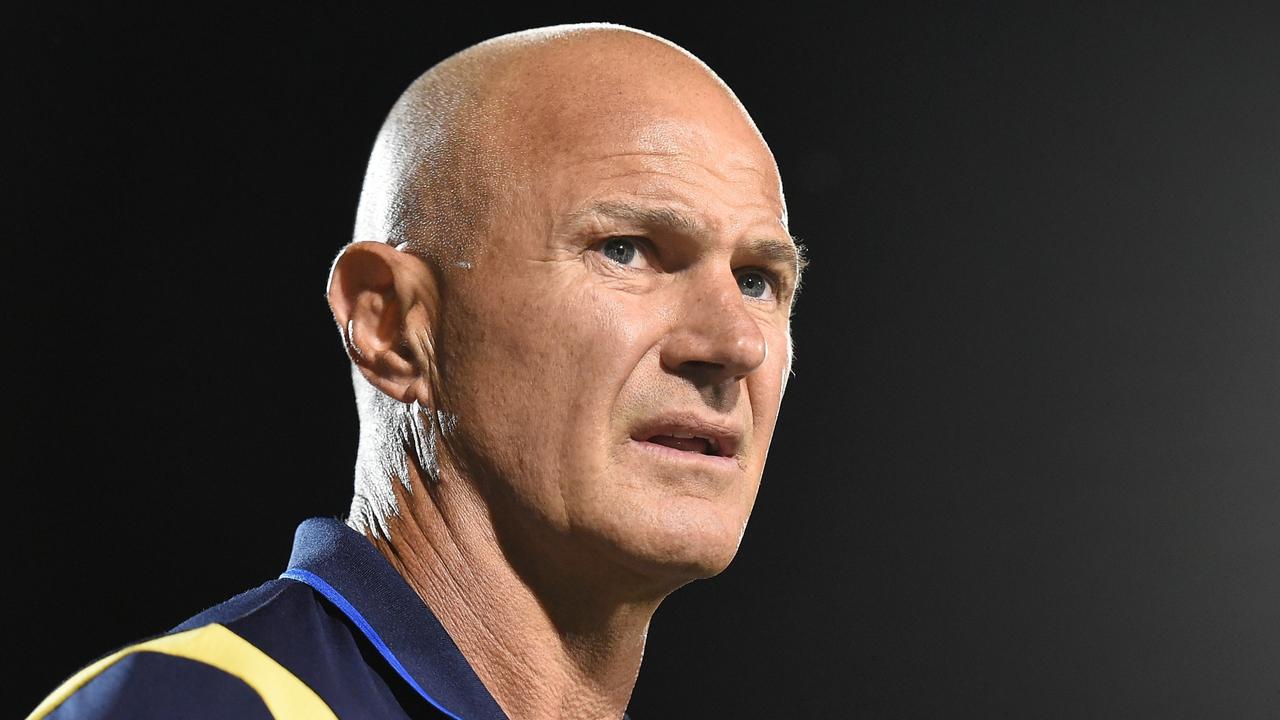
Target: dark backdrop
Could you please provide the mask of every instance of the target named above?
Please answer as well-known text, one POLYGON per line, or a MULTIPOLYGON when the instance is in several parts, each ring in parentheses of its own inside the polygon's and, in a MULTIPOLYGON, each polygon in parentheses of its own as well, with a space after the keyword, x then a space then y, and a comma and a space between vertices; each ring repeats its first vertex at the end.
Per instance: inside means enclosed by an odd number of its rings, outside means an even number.
POLYGON ((8 449, 5 715, 22 714, 71 671, 113 648, 163 629, 280 571, 301 518, 345 513, 357 432, 346 363, 322 297, 329 260, 349 237, 365 159, 386 110, 413 77, 451 52, 501 32, 566 21, 609 19, 663 34, 705 59, 737 91, 771 144, 784 174, 794 231, 810 245, 813 263, 793 324, 799 356, 758 504, 738 559, 720 578, 683 588, 658 611, 631 709, 636 717, 1274 717, 1280 710, 1280 14, 1274 6, 1172 5, 856 7, 811 14, 685 6, 632 9, 529 3, 511 13, 480 2, 444 15, 436 3, 339 9, 290 2, 269 10, 156 13, 94 5, 11 18, 18 43, 6 45, 8 140, 5 336, 8 449))

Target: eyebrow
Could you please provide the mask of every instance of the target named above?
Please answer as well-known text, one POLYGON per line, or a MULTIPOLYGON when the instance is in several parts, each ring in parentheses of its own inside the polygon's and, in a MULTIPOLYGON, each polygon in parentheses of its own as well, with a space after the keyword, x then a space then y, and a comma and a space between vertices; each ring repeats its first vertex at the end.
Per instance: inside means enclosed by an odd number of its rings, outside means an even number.
MULTIPOLYGON (((600 201, 572 214, 574 219, 591 216, 601 216, 626 221, 688 235, 706 234, 706 225, 698 220, 669 207, 640 205, 621 201, 600 201)), ((747 246, 750 252, 772 262, 782 264, 793 269, 795 274, 794 287, 799 288, 801 276, 808 263, 804 246, 794 236, 788 236, 789 242, 771 238, 750 241, 747 246)))
POLYGON ((706 228, 703 223, 666 206, 649 206, 617 201, 601 201, 573 214, 574 219, 586 216, 602 216, 691 235, 705 234, 706 228))

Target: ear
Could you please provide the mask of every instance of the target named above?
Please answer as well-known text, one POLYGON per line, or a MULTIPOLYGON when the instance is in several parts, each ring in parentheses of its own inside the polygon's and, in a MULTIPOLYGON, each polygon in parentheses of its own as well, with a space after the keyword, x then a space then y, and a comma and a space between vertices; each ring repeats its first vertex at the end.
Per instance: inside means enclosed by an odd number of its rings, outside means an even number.
POLYGON ((425 407, 430 407, 430 384, 428 379, 434 359, 432 355, 435 309, 438 304, 438 283, 426 262, 416 256, 380 242, 362 241, 345 247, 332 266, 327 293, 329 304, 349 358, 369 383, 387 395, 407 404, 416 400, 425 407))

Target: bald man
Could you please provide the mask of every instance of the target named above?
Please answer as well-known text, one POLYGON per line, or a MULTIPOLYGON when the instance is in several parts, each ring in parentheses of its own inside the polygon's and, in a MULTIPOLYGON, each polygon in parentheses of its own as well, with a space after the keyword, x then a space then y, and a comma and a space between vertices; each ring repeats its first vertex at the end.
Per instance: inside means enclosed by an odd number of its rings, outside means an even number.
POLYGON ((361 426, 352 506, 347 523, 315 518, 299 527, 290 564, 282 576, 216 607, 157 638, 119 651, 74 676, 35 711, 34 717, 519 718, 623 718, 640 666, 648 624, 659 603, 678 586, 719 573, 735 555, 757 492, 791 361, 789 317, 803 261, 789 233, 779 176, 769 149, 733 93, 701 62, 663 39, 617 26, 559 26, 504 36, 467 49, 427 71, 398 100, 376 141, 361 196, 355 238, 333 264, 327 297, 352 367, 361 426))

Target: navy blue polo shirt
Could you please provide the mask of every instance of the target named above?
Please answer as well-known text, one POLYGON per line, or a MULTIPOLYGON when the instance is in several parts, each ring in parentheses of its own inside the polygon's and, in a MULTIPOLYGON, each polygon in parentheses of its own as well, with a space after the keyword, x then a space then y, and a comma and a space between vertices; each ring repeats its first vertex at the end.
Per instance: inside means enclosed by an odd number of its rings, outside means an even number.
POLYGON ((161 636, 111 654, 72 677, 40 705, 30 717, 55 719, 118 717, 141 718, 419 718, 502 719, 506 717, 430 609, 367 539, 340 521, 317 517, 299 525, 288 569, 278 578, 201 613, 161 636))

